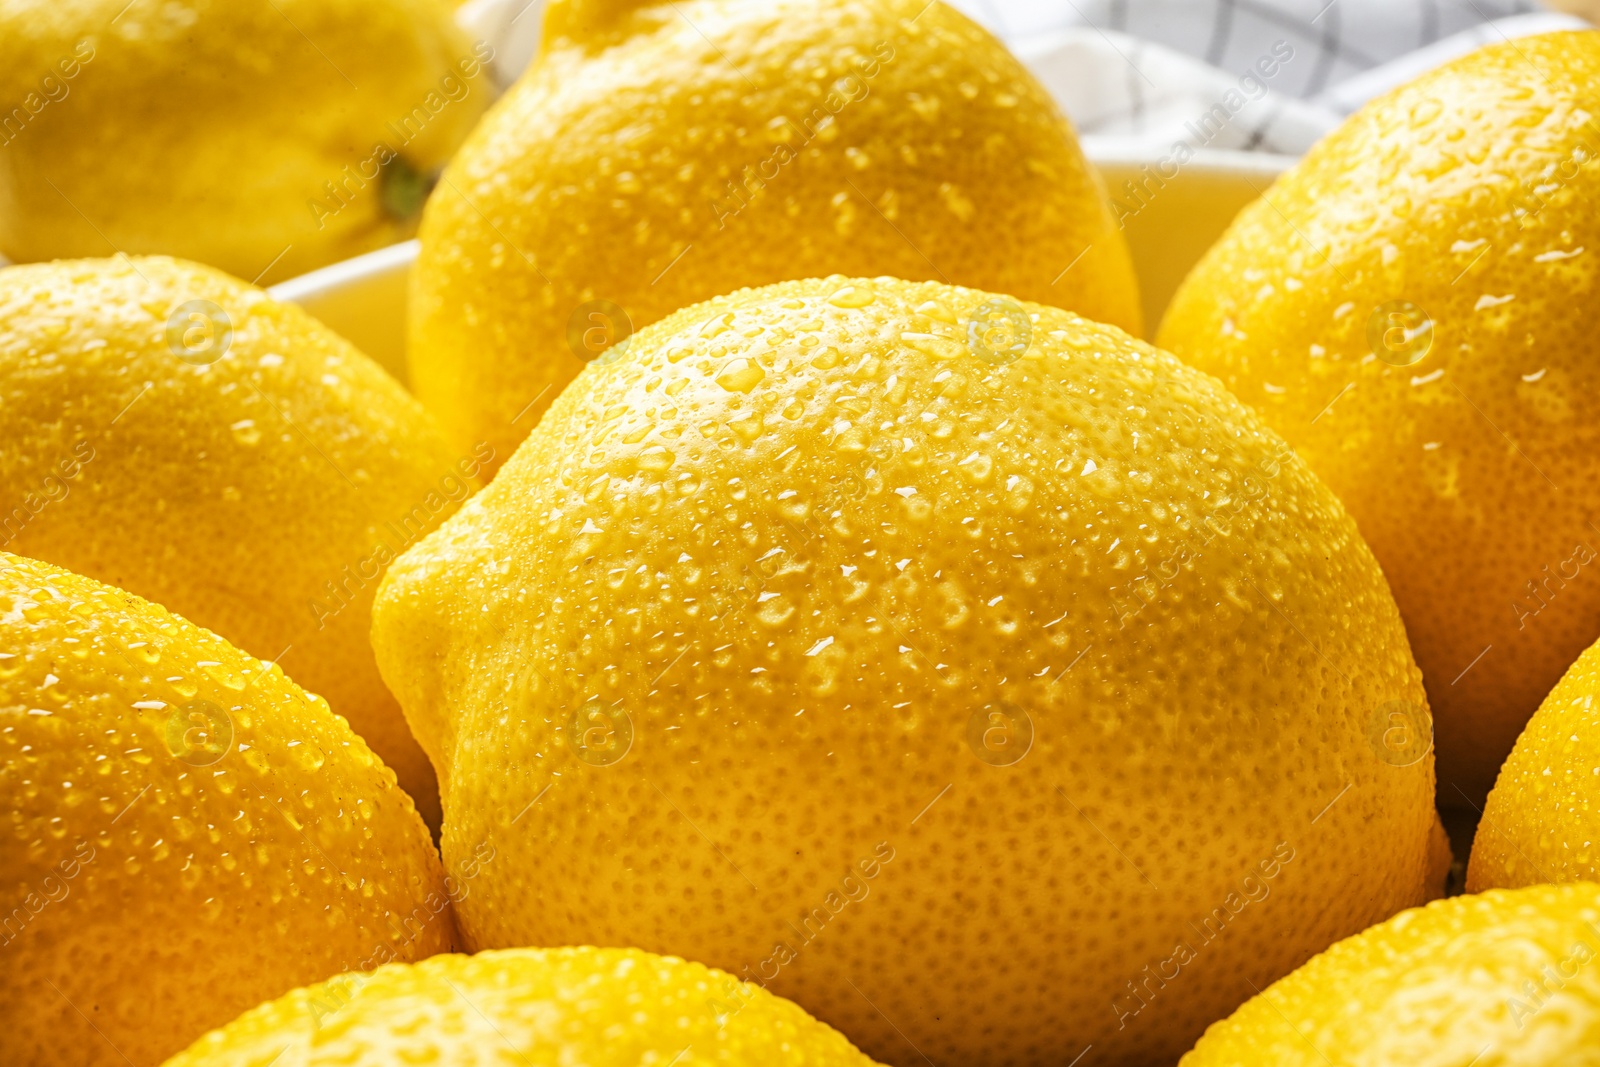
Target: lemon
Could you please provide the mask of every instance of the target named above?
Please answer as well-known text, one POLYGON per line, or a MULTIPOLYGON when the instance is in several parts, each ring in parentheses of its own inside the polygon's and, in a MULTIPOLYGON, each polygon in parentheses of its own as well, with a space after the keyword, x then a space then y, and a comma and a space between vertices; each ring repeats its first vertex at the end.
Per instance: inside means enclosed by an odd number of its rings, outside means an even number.
POLYGON ((151 1065, 263 999, 343 971, 423 958, 453 946, 449 894, 426 829, 390 771, 324 702, 303 692, 276 667, 248 656, 219 637, 126 592, 36 561, 0 552, 0 802, 7 830, 0 838, 0 936, 7 964, 0 971, 0 1015, 8 1062, 42 1065, 151 1065))
POLYGON ((15 261, 162 252, 211 264, 248 279, 270 282, 410 237, 433 176, 479 118, 493 94, 486 65, 493 50, 460 34, 443 0, 189 0, 135 4, 125 0, 9 0, 0 7, 0 250, 15 261))
POLYGON ((1551 34, 1484 48, 1371 103, 1321 143, 1240 216, 1181 286, 1162 325, 1158 342, 1198 368, 1215 374, 1287 439, 1348 507, 1391 581, 1439 722, 1440 799, 1445 804, 1479 803, 1530 714, 1573 659, 1600 634, 1594 490, 1600 467, 1592 426, 1600 415, 1595 337, 1600 328, 1600 217, 1590 207, 1600 192, 1600 129, 1590 117, 1600 108, 1600 33, 1551 34))
POLYGON ((369 975, 344 975, 259 1006, 167 1062, 167 1067, 381 1067, 400 1062, 425 1062, 443 1067, 470 1067, 495 1061, 534 1067, 620 1067, 719 1064, 783 1067, 869 1067, 872 1063, 839 1034, 793 1004, 703 965, 635 950, 585 947, 544 950, 525 949, 436 957, 414 965, 388 965, 369 975))
POLYGON ((1600 1057, 1600 885, 1583 883, 1497 891, 1439 901, 1405 913, 1332 947, 1215 1025, 1180 1063, 1181 1067, 1231 1067, 1242 1064, 1271 1064, 1275 1067, 1324 1067, 1328 1064, 1404 1064, 1414 1067, 1545 1067, 1550 1064, 1593 1065, 1600 1057))
POLYGON ((675 313, 640 333, 621 358, 585 369, 490 485, 389 569, 373 611, 378 662, 441 771, 447 869, 462 871, 482 841, 498 856, 457 911, 469 945, 626 944, 702 960, 789 997, 884 1062, 1067 1063, 1091 1043, 1104 1062, 1171 1061, 1213 1020, 1329 943, 1426 898, 1430 881, 1433 779, 1424 693, 1383 575, 1336 500, 1269 430, 1210 379, 1116 330, 1058 310, 937 283, 831 278, 750 289, 675 313))
POLYGON ((548 6, 542 55, 466 143, 428 204, 412 288, 408 356, 412 386, 459 445, 487 439, 503 461, 582 365, 673 310, 743 287, 837 272, 949 281, 1058 305, 1139 332, 1139 300, 1128 253, 1096 175, 1047 91, 991 35, 941 3, 924 0, 686 0, 555 0, 548 6))
POLYGON ((438 804, 431 769, 377 672, 368 637, 370 602, 385 564, 470 494, 488 451, 454 453, 418 404, 366 357, 301 311, 209 268, 159 257, 32 264, 0 270, 0 545, 147 596, 283 668, 327 700, 388 763, 435 824, 438 804))
POLYGON ((1468 890, 1583 880, 1600 882, 1600 855, 1595 848, 1600 836, 1600 715, 1593 705, 1600 688, 1600 644, 1591 646, 1564 675, 1526 726, 1489 797, 1475 837, 1468 872, 1468 890))

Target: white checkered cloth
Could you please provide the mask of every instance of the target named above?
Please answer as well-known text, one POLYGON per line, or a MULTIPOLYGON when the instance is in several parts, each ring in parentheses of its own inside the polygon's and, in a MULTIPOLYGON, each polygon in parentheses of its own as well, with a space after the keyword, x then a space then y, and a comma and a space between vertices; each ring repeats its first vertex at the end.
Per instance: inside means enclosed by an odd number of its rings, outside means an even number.
POLYGON ((1182 140, 1192 148, 1230 148, 1298 155, 1367 100, 1484 44, 1524 35, 1587 26, 1580 18, 1542 10, 1528 0, 956 0, 956 5, 1003 36, 1052 91, 1086 139, 1111 139, 1154 151, 1182 140))
MULTIPOLYGON (((1589 25, 1579 18, 1549 11, 1532 0, 948 0, 1005 40, 1052 92, 1087 141, 1133 153, 1163 153, 1181 140, 1193 148, 1226 148, 1299 155, 1363 102, 1481 45, 1508 38, 1589 25)), ((509 85, 536 50, 543 0, 470 0, 460 11, 469 31, 497 46, 496 78, 509 85)))

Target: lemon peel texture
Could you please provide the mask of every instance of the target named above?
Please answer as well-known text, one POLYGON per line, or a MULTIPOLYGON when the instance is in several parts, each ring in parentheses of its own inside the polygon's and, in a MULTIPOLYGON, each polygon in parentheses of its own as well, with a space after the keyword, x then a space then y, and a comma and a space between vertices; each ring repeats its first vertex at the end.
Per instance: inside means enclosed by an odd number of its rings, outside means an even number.
POLYGON ((1600 635, 1600 537, 1594 526, 1600 470, 1596 439, 1600 320, 1600 123, 1600 33, 1585 30, 1486 46, 1370 103, 1317 146, 1240 216, 1183 283, 1162 324, 1157 343, 1221 381, 1287 439, 1348 507, 1390 579, 1437 717, 1441 805, 1479 806, 1527 719, 1574 659, 1600 635))
POLYGON ((503 462, 583 364, 627 344, 631 333, 679 308, 746 286, 837 272, 943 280, 1055 304, 1139 333, 1139 299, 1128 253, 1095 173, 1049 93, 991 35, 942 3, 919 0, 689 0, 679 3, 555 3, 548 10, 544 54, 477 129, 449 168, 426 209, 410 304, 408 357, 412 387, 460 445, 488 439, 503 462))
POLYGON ((159 257, 32 264, 0 270, 0 477, 0 546, 136 592, 221 634, 256 656, 278 661, 299 683, 323 696, 389 764, 432 823, 439 819, 433 772, 377 671, 369 640, 369 609, 383 567, 445 516, 472 491, 490 447, 454 452, 416 401, 369 359, 299 309, 213 269, 159 257))
POLYGON ((789 1002, 702 965, 634 950, 583 947, 546 950, 522 949, 436 957, 419 964, 386 966, 369 975, 344 975, 262 1005, 168 1061, 167 1067, 381 1067, 397 1062, 427 1062, 438 1067, 478 1067, 487 1055, 530 1067, 558 1067, 579 1062, 589 1067, 635 1067, 640 1064, 716 1063, 778 1067, 871 1067, 871 1062, 838 1033, 789 1002))
POLYGON ((469 945, 628 944, 702 960, 791 998, 884 1062, 1066 1063, 1091 1042, 1104 1062, 1172 1061, 1214 1020, 1330 943, 1427 898, 1437 867, 1426 700, 1382 573, 1333 495, 1218 383, 1122 333, 1059 310, 936 283, 833 278, 750 289, 683 310, 640 332, 621 358, 584 370, 491 485, 389 569, 373 611, 378 663, 445 776, 443 850, 453 873, 487 841, 497 854, 457 909, 469 945))
POLYGON ((0 954, 0 1017, 9 1062, 80 1067, 156 1063, 261 1000, 340 972, 423 958, 454 946, 449 896, 428 832, 391 772, 324 702, 303 692, 276 667, 249 656, 220 638, 134 595, 34 560, 0 552, 0 804, 6 831, 0 835, 0 954))

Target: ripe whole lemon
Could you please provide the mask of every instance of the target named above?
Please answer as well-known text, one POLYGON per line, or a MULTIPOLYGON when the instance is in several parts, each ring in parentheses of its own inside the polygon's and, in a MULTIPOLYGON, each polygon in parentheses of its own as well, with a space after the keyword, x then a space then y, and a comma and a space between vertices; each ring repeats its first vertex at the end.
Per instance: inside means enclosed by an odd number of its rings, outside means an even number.
POLYGON ((1447 804, 1479 803, 1528 718, 1568 665, 1600 634, 1596 527, 1600 369, 1595 339, 1600 333, 1600 215, 1591 208, 1600 192, 1600 32, 1551 34, 1485 48, 1374 101, 1323 141, 1242 214, 1188 277, 1165 316, 1158 342, 1189 363, 1216 375, 1288 440, 1349 508, 1393 586, 1439 725, 1440 800, 1447 804))
POLYGON ((438 813, 433 773, 375 667, 368 634, 371 600, 385 564, 464 500, 489 451, 453 453, 422 408, 373 362, 297 308, 209 268, 162 257, 27 264, 0 272, 0 546, 126 588, 214 630, 256 656, 279 662, 302 684, 323 696, 389 764, 435 825, 438 813))
POLYGON ((8 1064, 151 1065, 263 999, 346 970, 417 959, 452 948, 453 930, 446 885, 426 829, 392 773, 324 702, 305 693, 278 670, 137 596, 33 560, 0 552, 0 811, 4 812, 0 846, 0 1018, 8 1064))
POLYGON ((835 278, 774 284, 684 309, 639 333, 620 359, 584 370, 491 485, 390 568, 373 611, 378 662, 441 771, 447 868, 490 846, 497 856, 458 910, 468 945, 625 944, 697 958, 791 998, 884 1062, 1066 1063, 1091 1043, 1100 1063, 1170 1062, 1218 1017, 1331 942, 1427 897, 1433 780, 1424 693, 1381 572, 1332 494, 1218 383, 1118 331, 1058 310, 935 283, 835 278))
POLYGON ((120 0, 8 0, 0 5, 0 221, 0 252, 17 261, 147 252, 179 255, 267 283, 404 239, 413 233, 432 177, 481 115, 493 93, 485 63, 494 55, 485 43, 472 44, 456 29, 444 0, 165 0, 156 4, 120 0))
POLYGON ((1593 704, 1600 689, 1600 645, 1591 646, 1564 675, 1529 722, 1504 766, 1486 805, 1476 833, 1467 874, 1468 891, 1580 880, 1600 881, 1600 714, 1593 704))
POLYGON ((343 975, 259 1006, 167 1062, 169 1067, 388 1067, 392 1064, 424 1062, 441 1067, 472 1067, 491 1062, 540 1067, 636 1067, 643 1064, 720 1064, 783 1067, 871 1067, 871 1062, 836 1031, 816 1021, 794 1004, 709 967, 636 950, 585 947, 487 952, 474 956, 442 955, 415 965, 387 965, 370 974, 343 975))
POLYGON ((487 439, 504 460, 584 363, 671 311, 745 286, 836 273, 942 280, 1047 302, 1139 332, 1139 301, 1131 263, 1098 179, 1048 92, 991 35, 942 3, 923 0, 551 0, 541 56, 466 143, 428 204, 412 286, 408 355, 412 387, 458 443, 487 439))
POLYGON ((1235 1067, 1242 1064, 1270 1064, 1274 1067, 1324 1067, 1328 1064, 1405 1064, 1409 1067, 1537 1067, 1595 1064, 1600 1036, 1600 885, 1582 883, 1496 891, 1438 901, 1403 914, 1334 946, 1211 1027, 1179 1067, 1235 1067))

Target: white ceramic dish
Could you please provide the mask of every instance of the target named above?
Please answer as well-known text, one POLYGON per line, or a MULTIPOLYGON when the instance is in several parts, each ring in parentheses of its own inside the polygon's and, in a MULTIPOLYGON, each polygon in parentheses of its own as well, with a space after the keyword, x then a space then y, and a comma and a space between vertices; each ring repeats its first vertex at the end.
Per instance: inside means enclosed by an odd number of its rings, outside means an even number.
MULTIPOLYGON (((1167 303, 1190 268, 1246 204, 1257 197, 1293 160, 1287 157, 1231 151, 1199 151, 1183 166, 1147 158, 1113 142, 1088 139, 1085 144, 1120 212, 1141 285, 1147 333, 1153 334, 1167 303)), ((297 303, 372 356, 401 380, 406 381, 404 342, 408 274, 417 252, 417 242, 410 241, 323 268, 272 287, 275 298, 297 303)))

